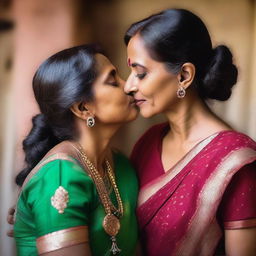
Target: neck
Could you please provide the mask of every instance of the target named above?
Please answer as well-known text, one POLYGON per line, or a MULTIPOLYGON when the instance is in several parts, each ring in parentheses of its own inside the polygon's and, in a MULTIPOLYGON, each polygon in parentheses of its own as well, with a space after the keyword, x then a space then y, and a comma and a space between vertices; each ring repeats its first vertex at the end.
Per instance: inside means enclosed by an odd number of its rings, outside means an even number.
POLYGON ((95 126, 90 128, 85 125, 83 121, 82 123, 79 124, 80 136, 78 140, 77 141, 82 147, 85 153, 94 166, 99 170, 101 170, 104 162, 106 158, 111 158, 111 154, 110 145, 111 140, 114 135, 119 128, 120 127, 116 125, 110 126, 101 126, 96 124, 95 126))
POLYGON ((224 129, 224 123, 213 114, 204 101, 199 98, 196 93, 190 92, 184 97, 186 98, 181 99, 179 103, 175 105, 176 106, 165 113, 168 120, 171 128, 169 134, 168 134, 171 138, 181 142, 188 141, 195 141, 200 140, 212 134, 222 127, 224 129), (207 122, 207 126, 205 125, 207 122))

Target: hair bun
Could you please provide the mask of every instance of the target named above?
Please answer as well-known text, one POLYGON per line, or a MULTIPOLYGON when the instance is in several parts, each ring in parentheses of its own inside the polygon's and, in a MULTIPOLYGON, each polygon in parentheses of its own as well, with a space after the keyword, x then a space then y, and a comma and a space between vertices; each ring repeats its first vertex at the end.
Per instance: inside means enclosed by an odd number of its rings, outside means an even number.
POLYGON ((52 128, 48 123, 44 115, 42 114, 38 114, 32 118, 33 125, 31 130, 29 134, 23 142, 23 148, 26 154, 25 159, 27 163, 27 167, 22 170, 16 177, 16 183, 21 186, 28 174, 31 170, 42 158, 46 154, 50 147, 52 147, 57 144, 56 139, 53 134, 52 128))
POLYGON ((25 152, 29 151, 30 153, 31 154, 26 154, 26 161, 32 162, 36 162, 42 158, 44 154, 45 154, 47 150, 42 150, 42 154, 41 152, 36 158, 36 156, 41 149, 45 147, 46 144, 48 144, 50 139, 53 139, 51 135, 53 134, 52 130, 45 117, 43 114, 38 114, 32 118, 32 121, 33 125, 31 130, 29 134, 23 142, 23 148, 25 152), (33 148, 33 150, 30 149, 33 148))
POLYGON ((202 93, 204 98, 209 98, 224 101, 228 99, 231 95, 231 89, 237 80, 238 71, 236 67, 233 63, 233 57, 231 52, 228 47, 224 46, 225 45, 221 45, 216 47, 213 51, 212 59, 209 66, 205 76, 202 80, 203 84, 202 93))

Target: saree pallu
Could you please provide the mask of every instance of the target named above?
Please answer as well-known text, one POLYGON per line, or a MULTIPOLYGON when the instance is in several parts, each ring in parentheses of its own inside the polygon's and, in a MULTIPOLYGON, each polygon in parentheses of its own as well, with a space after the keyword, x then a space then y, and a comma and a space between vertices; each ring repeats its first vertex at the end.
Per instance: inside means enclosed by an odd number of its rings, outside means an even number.
POLYGON ((213 135, 207 138, 198 144, 180 161, 171 169, 157 178, 152 180, 141 188, 139 195, 137 214, 141 232, 142 243, 144 244, 146 255, 151 256, 179 255, 186 256, 203 256, 214 255, 217 246, 223 234, 223 229, 232 229, 256 226, 256 218, 228 222, 224 222, 224 227, 221 227, 217 217, 217 212, 224 193, 232 178, 243 166, 252 163, 256 160, 256 143, 248 137, 246 135, 232 131, 225 131, 213 135))

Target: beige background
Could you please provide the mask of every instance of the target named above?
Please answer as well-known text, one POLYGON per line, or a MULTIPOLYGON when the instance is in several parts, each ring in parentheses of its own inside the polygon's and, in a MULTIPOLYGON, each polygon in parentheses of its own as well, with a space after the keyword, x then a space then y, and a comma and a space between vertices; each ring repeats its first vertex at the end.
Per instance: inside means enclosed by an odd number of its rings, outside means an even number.
MULTIPOLYGON (((33 98, 31 87, 31 80, 34 72, 41 61, 54 52, 63 48, 87 42, 98 41, 103 45, 111 59, 118 67, 123 77, 126 78, 129 72, 126 66, 126 57, 125 46, 123 42, 123 35, 129 24, 148 15, 166 8, 172 7, 185 8, 192 10, 204 20, 210 32, 214 45, 225 43, 232 49, 235 61, 239 68, 239 80, 233 92, 232 98, 226 103, 209 102, 215 112, 232 125, 235 129, 246 133, 256 140, 256 80, 255 76, 256 66, 256 2, 251 0, 151 0, 107 0, 88 1, 76 0, 15 0, 11 1, 5 0, 0 1, 0 18, 9 19, 15 21, 15 29, 8 31, 0 32, 0 105, 1 109, 0 122, 0 158, 1 162, 0 181, 0 256, 10 256, 15 255, 13 244, 13 240, 6 237, 5 233, 8 228, 5 219, 7 210, 14 200, 16 192, 16 188, 13 181, 15 174, 23 165, 23 156, 20 144, 31 127, 31 118, 38 110, 33 98), (12 68, 8 70, 5 64, 12 59, 12 68)), ((115 139, 115 144, 128 155, 134 143, 144 130, 156 122, 163 120, 160 116, 147 121, 141 118, 121 130, 115 139)))

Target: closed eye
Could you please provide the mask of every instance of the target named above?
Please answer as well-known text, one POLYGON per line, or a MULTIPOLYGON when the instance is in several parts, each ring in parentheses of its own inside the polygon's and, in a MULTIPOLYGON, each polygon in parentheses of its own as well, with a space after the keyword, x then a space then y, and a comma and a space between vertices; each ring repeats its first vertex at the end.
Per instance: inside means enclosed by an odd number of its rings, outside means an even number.
POLYGON ((145 77, 147 73, 145 71, 144 73, 141 73, 134 75, 141 80, 145 77))
POLYGON ((110 71, 106 80, 106 84, 113 85, 111 86, 115 86, 117 87, 119 85, 116 78, 116 70, 114 69, 110 71))

